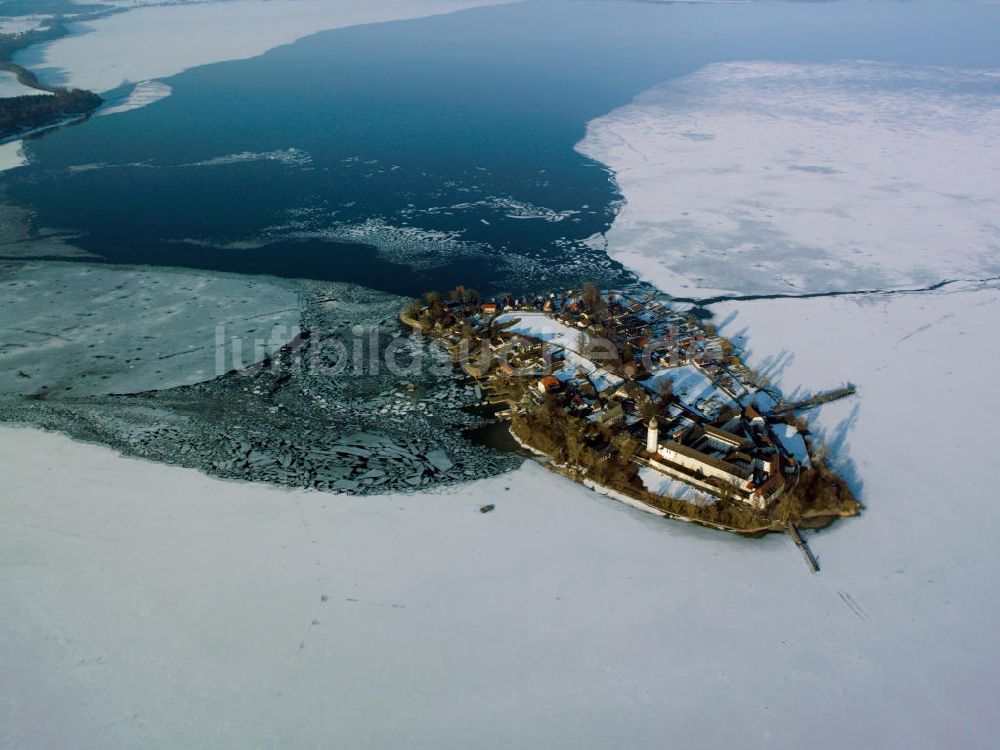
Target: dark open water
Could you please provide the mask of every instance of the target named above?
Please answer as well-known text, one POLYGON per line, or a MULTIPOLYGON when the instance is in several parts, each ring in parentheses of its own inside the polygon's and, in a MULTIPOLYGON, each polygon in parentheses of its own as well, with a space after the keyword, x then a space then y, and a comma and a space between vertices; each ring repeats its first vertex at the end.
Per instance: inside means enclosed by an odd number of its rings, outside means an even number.
POLYGON ((465 283, 487 290, 536 288, 585 280, 620 281, 623 273, 601 250, 582 241, 608 228, 619 196, 604 167, 573 151, 589 120, 629 101, 637 92, 713 61, 743 59, 825 60, 847 58, 997 66, 1000 7, 969 3, 687 4, 545 1, 472 10, 443 17, 324 32, 251 60, 206 66, 169 79, 174 95, 143 109, 100 118, 44 136, 31 144, 34 164, 5 176, 9 199, 35 208, 39 226, 84 233, 77 244, 112 261, 173 265, 359 282, 382 290, 408 294, 465 283))

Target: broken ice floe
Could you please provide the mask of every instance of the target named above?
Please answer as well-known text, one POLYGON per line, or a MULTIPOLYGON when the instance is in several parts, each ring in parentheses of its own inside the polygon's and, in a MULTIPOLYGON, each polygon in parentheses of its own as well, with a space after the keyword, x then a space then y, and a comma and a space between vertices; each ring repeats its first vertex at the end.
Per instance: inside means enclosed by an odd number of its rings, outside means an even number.
POLYGON ((145 81, 135 85, 129 93, 121 99, 110 103, 99 110, 97 115, 111 115, 130 111, 144 107, 170 96, 172 90, 169 85, 159 81, 145 81))
POLYGON ((424 214, 445 214, 484 208, 490 209, 497 212, 510 219, 539 220, 551 223, 557 223, 581 213, 577 210, 566 210, 558 211, 550 208, 538 206, 527 202, 508 197, 491 196, 479 201, 458 203, 447 206, 432 207, 425 209, 411 209, 400 213, 405 216, 424 214))
POLYGON ((196 162, 178 165, 188 167, 221 166, 265 161, 278 163, 285 166, 298 167, 309 166, 312 162, 312 156, 305 150, 292 147, 283 149, 260 152, 248 151, 224 155, 196 162))
POLYGON ((118 266, 51 263, 2 263, 0 269, 4 292, 0 300, 0 393, 27 395, 58 392, 67 396, 162 389, 209 380, 232 368, 233 342, 239 342, 240 354, 251 365, 257 348, 279 348, 296 335, 300 312, 295 285, 276 280, 169 269, 147 269, 118 266), (219 364, 220 344, 228 356, 219 364))
MULTIPOLYGON (((463 481, 511 469, 522 459, 474 443, 463 436, 465 430, 483 425, 487 419, 468 410, 482 398, 473 386, 456 378, 447 355, 420 337, 406 335, 396 318, 402 299, 348 284, 297 282, 303 335, 250 368, 181 387, 148 389, 164 373, 145 372, 143 359, 133 362, 132 339, 108 334, 103 340, 103 352, 127 363, 116 375, 117 390, 145 390, 131 395, 103 395, 85 388, 37 392, 32 400, 0 394, 0 419, 61 430, 79 438, 109 444, 124 453, 196 468, 219 476, 356 494, 404 490, 463 481), (334 342, 350 345, 360 340, 375 351, 359 371, 352 366, 333 372, 325 360, 334 342), (423 365, 401 374, 381 365, 383 353, 396 336, 403 336, 404 358, 419 358, 423 365), (377 325, 384 336, 357 335, 377 325)), ((62 382, 79 383, 88 365, 86 358, 62 356, 65 342, 43 338, 40 349, 6 353, 8 357, 28 356, 37 366, 26 379, 10 368, 15 385, 32 388, 42 372, 61 372, 62 382)), ((162 307, 141 306, 133 316, 140 327, 142 347, 158 351, 171 341, 170 330, 149 324, 162 319, 182 321, 169 298, 159 298, 162 307)), ((92 308, 69 296, 60 312, 71 324, 59 323, 59 333, 100 328, 103 337, 106 323, 76 321, 92 308)), ((133 305, 141 294, 127 289, 109 292, 103 306, 133 305)), ((263 280, 247 278, 245 284, 267 284, 263 280)), ((26 287, 19 296, 33 296, 26 287)))

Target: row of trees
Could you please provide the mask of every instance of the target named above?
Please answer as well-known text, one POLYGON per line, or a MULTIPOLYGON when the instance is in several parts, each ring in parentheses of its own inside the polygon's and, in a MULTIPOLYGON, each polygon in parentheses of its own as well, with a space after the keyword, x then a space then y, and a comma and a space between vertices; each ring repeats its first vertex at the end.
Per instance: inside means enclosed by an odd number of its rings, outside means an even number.
POLYGON ((583 285, 580 301, 585 310, 591 318, 600 321, 606 318, 607 314, 607 305, 605 300, 598 287, 590 281, 583 285))
POLYGON ((679 499, 660 496, 644 491, 642 499, 649 504, 673 515, 680 516, 709 524, 718 525, 745 531, 759 531, 767 529, 773 522, 770 517, 738 499, 728 498, 721 498, 714 503, 707 505, 700 505, 679 499))
POLYGON ((669 379, 663 379, 657 384, 655 394, 649 394, 639 385, 636 400, 642 420, 646 423, 652 418, 657 416, 670 405, 674 398, 673 393, 673 382, 669 379))
POLYGON ((548 395, 539 406, 525 414, 515 414, 512 419, 512 429, 520 439, 553 457, 557 463, 564 463, 584 470, 586 476, 609 486, 627 486, 633 482, 637 469, 631 459, 639 450, 638 442, 626 433, 615 433, 579 418, 573 417, 566 412, 557 396, 548 395))
MULTIPOLYGON (((414 320, 433 325, 449 316, 450 312, 441 293, 436 291, 428 291, 421 297, 410 301, 404 311, 406 316, 414 320)), ((463 311, 467 312, 478 305, 481 299, 480 294, 476 290, 460 285, 448 292, 447 298, 450 303, 462 305, 463 311)))
POLYGON ((844 479, 835 472, 819 457, 814 457, 811 467, 803 470, 795 487, 785 492, 770 510, 770 515, 776 519, 785 522, 789 520, 795 521, 812 516, 837 515, 856 515, 861 506, 844 479))
POLYGON ((449 301, 456 304, 460 304, 465 308, 469 308, 478 305, 481 299, 479 292, 471 288, 467 288, 463 285, 458 285, 448 293, 448 297, 449 301))
POLYGON ((448 317, 449 312, 440 293, 435 291, 426 292, 421 298, 411 300, 404 310, 404 316, 418 322, 426 328, 431 328, 448 317))
POLYGON ((642 447, 638 440, 625 431, 605 434, 585 421, 568 416, 555 399, 550 397, 531 413, 514 415, 511 428, 521 440, 553 457, 557 463, 570 465, 583 470, 584 476, 612 489, 622 492, 673 515, 737 529, 753 531, 767 528, 773 522, 771 517, 731 495, 720 498, 713 504, 701 505, 675 498, 656 495, 648 491, 637 478, 637 466, 633 459, 642 447))
MULTIPOLYGON (((32 45, 50 41, 65 35, 68 31, 61 23, 57 22, 43 28, 38 28, 19 33, 0 34, 0 60, 10 61, 15 53, 32 45)), ((39 13, 36 8, 27 13, 39 13)), ((34 4, 39 0, 32 0, 34 4)))
POLYGON ((61 89, 52 94, 30 95, 0 99, 0 137, 9 137, 25 130, 46 126, 66 118, 88 114, 98 107, 103 101, 99 96, 91 92, 77 89, 66 90, 61 89))

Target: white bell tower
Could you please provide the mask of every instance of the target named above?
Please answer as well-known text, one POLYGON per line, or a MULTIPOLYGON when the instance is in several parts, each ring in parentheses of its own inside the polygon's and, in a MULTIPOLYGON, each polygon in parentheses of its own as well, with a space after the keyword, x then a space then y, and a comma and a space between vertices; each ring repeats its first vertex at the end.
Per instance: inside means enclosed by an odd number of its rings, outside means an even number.
POLYGON ((658 452, 658 447, 659 443, 658 436, 658 423, 655 416, 649 420, 647 432, 646 451, 649 453, 654 454, 658 452))

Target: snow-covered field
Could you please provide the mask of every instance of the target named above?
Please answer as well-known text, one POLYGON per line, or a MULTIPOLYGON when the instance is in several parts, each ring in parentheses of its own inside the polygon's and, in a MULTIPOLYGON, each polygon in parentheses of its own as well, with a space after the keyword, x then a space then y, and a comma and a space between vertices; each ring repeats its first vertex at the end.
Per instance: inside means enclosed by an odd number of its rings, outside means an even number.
POLYGON ((198 65, 257 56, 268 50, 322 30, 447 13, 475 6, 497 4, 506 0, 239 0, 190 4, 138 6, 133 9, 86 23, 70 24, 73 35, 27 49, 15 55, 15 61, 35 72, 43 82, 105 92, 124 84, 166 78, 198 65))
POLYGON ((651 467, 641 467, 639 471, 639 475, 645 487, 652 492, 667 497, 681 499, 699 504, 708 505, 716 502, 717 498, 707 493, 698 490, 691 485, 671 477, 651 467))
POLYGON ((500 314, 495 321, 498 326, 503 326, 516 321, 505 329, 511 332, 534 337, 549 344, 562 347, 574 352, 582 352, 586 347, 586 335, 584 330, 570 327, 546 314, 538 312, 514 312, 500 314))
POLYGON ((245 367, 255 362, 255 340, 269 352, 293 338, 299 327, 299 301, 293 284, 262 278, 199 273, 194 271, 56 263, 0 264, 0 393, 34 394, 45 388, 73 396, 160 389, 209 380, 233 367, 232 338, 240 339, 245 367), (221 372, 217 372, 217 333, 222 332, 224 352, 221 372))
POLYGON ((1000 196, 995 187, 1000 181, 1000 72, 855 62, 808 64, 751 62, 710 65, 693 75, 652 88, 627 105, 592 122, 578 149, 613 168, 627 202, 608 235, 610 254, 665 290, 678 294, 708 294, 716 290, 757 293, 871 289, 930 284, 943 280, 1000 274, 1000 196))
POLYGON ((596 389, 601 392, 624 382, 622 378, 612 373, 589 357, 590 354, 605 354, 608 350, 599 346, 593 348, 586 331, 568 326, 544 313, 536 312, 503 313, 497 317, 496 322, 501 325, 513 321, 518 321, 505 329, 511 332, 533 337, 564 350, 563 366, 554 375, 564 381, 585 373, 596 389))
POLYGON ((707 376, 691 365, 679 367, 666 368, 653 372, 651 376, 640 383, 652 393, 657 393, 662 383, 669 382, 673 393, 685 404, 703 413, 714 415, 721 407, 734 405, 733 400, 714 384, 707 376))

